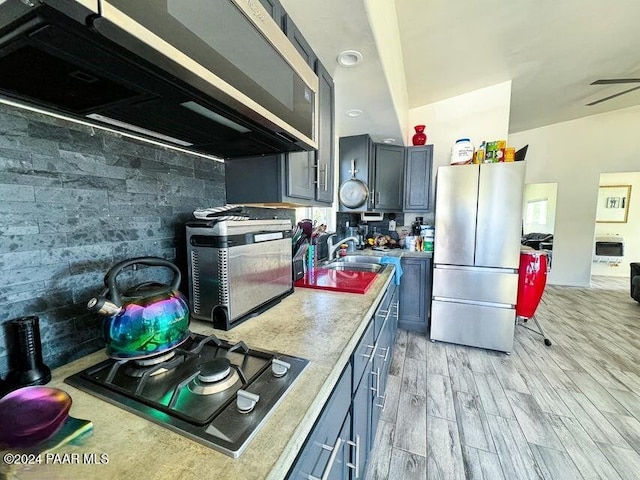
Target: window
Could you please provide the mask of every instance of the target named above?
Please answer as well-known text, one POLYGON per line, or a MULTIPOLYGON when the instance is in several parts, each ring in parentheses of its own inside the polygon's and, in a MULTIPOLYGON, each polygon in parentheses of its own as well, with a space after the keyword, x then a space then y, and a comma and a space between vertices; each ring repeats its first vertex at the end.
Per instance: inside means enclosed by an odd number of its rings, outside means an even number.
POLYGON ((548 198, 541 199, 531 200, 527 202, 526 219, 525 223, 530 224, 536 224, 545 225, 547 222, 547 212, 548 198))
POLYGON ((335 211, 331 208, 309 207, 305 207, 303 208, 296 208, 296 223, 302 220, 308 218, 313 220, 315 227, 323 224, 327 225, 327 231, 335 231, 335 211))

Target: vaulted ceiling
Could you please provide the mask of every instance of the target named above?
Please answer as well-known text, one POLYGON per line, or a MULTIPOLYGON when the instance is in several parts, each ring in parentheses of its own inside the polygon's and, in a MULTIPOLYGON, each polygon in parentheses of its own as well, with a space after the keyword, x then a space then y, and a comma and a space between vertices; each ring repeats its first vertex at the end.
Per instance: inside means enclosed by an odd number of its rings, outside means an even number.
MULTIPOLYGON (((616 0, 612 2, 593 0, 572 0, 561 2, 550 0, 481 0, 458 2, 446 0, 395 0, 397 22, 408 108, 414 108, 512 79, 510 133, 640 104, 640 89, 590 107, 585 104, 632 88, 640 84, 590 85, 594 80, 605 78, 640 78, 640 29, 637 25, 640 15, 640 2, 636 0, 616 0)), ((375 38, 366 9, 377 0, 281 0, 284 6, 336 81, 336 120, 339 135, 370 133, 376 141, 395 137, 401 144, 403 137, 402 112, 398 112, 380 54, 380 43, 399 39, 375 38), (360 66, 350 68, 340 67, 336 62, 337 53, 349 49, 362 51, 364 59, 360 66), (356 118, 346 117, 345 111, 359 108, 364 114, 356 118)))

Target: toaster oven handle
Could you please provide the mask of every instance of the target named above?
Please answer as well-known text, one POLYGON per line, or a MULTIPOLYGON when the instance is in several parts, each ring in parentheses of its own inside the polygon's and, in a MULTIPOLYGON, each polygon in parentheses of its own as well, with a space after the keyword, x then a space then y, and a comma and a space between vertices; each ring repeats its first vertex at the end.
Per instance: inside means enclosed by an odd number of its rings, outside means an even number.
POLYGON ((266 232, 255 233, 253 239, 254 243, 258 243, 267 241, 283 239, 285 234, 281 231, 274 232, 272 231, 264 231, 266 232))

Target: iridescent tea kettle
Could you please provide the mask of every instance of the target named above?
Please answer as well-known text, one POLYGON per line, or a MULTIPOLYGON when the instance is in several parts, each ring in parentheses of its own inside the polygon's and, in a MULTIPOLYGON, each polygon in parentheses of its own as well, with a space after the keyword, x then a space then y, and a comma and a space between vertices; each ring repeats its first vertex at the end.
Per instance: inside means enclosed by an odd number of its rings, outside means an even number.
POLYGON ((180 270, 172 263, 159 257, 141 257, 123 261, 113 266, 107 273, 104 280, 106 289, 101 296, 92 298, 87 305, 88 309, 106 316, 103 327, 103 331, 107 345, 107 353, 109 357, 117 359, 130 359, 150 357, 172 349, 186 340, 189 335, 189 309, 186 299, 178 290, 181 279, 180 270), (174 277, 170 286, 154 282, 143 283, 120 293, 116 283, 116 278, 125 268, 137 264, 167 267, 174 271, 174 277))

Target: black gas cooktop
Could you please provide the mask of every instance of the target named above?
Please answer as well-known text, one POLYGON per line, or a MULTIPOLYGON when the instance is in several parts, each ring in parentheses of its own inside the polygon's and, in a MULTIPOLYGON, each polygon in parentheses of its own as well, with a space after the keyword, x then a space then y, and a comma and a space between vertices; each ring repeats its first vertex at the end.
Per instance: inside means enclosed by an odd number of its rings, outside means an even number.
POLYGON ((177 348, 154 357, 138 360, 107 360, 69 377, 64 381, 69 384, 235 458, 241 454, 308 364, 307 359, 251 349, 242 342, 232 344, 213 336, 193 334, 177 348))

